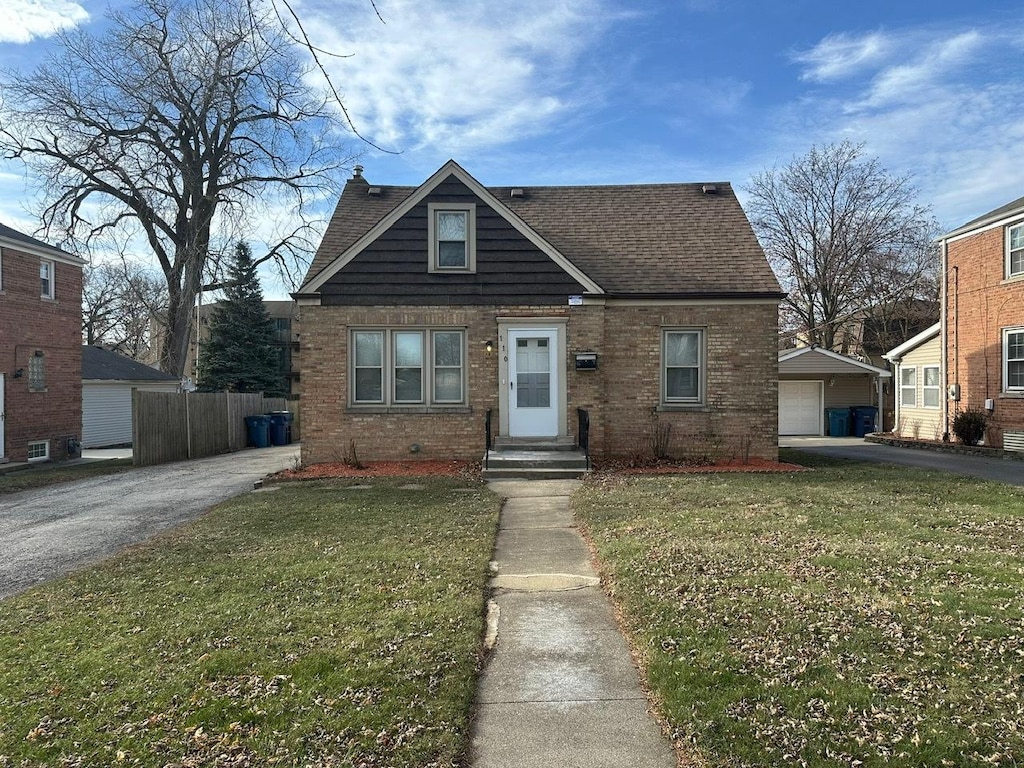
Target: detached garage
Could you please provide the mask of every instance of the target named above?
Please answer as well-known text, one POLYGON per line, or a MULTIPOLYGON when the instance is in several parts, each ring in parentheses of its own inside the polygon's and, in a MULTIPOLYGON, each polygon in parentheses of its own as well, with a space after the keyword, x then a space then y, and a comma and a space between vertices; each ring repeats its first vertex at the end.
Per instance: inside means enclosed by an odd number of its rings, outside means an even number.
POLYGON ((825 435, 828 430, 828 421, 825 416, 826 409, 878 405, 882 400, 883 388, 892 377, 889 371, 819 347, 804 347, 779 353, 779 383, 778 396, 779 436, 825 435))
POLYGON ((177 392, 180 388, 180 379, 99 346, 82 346, 83 401, 82 406, 82 443, 84 448, 96 448, 132 444, 132 389, 163 392, 177 392))

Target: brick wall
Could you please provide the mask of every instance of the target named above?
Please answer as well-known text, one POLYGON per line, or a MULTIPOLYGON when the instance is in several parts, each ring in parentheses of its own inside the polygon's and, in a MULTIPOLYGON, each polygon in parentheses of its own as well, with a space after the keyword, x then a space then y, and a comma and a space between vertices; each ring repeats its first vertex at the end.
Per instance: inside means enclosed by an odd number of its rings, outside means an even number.
POLYGON ((654 432, 669 429, 668 453, 675 456, 748 457, 774 459, 777 455, 777 403, 776 304, 659 307, 587 306, 580 307, 418 308, 299 307, 304 464, 343 460, 354 442, 359 460, 446 458, 479 459, 483 452, 484 414, 489 407, 495 410, 495 433, 498 425, 498 352, 486 353, 484 343, 497 337, 497 317, 566 317, 567 422, 570 434, 576 432, 576 407, 591 411, 591 449, 596 456, 625 457, 646 452, 654 432), (442 413, 389 413, 383 408, 374 412, 347 410, 348 328, 352 326, 466 327, 469 407, 442 413), (672 410, 659 409, 662 328, 668 326, 705 328, 707 347, 707 404, 701 407, 672 410), (572 362, 576 352, 597 352, 599 361, 598 371, 576 371, 572 362))
POLYGON ((998 227, 948 244, 947 261, 947 314, 946 318, 947 350, 946 370, 947 384, 959 383, 961 388, 960 403, 948 402, 950 424, 958 408, 984 409, 985 399, 994 399, 996 408, 990 413, 990 425, 986 438, 987 445, 1002 447, 1002 432, 1024 430, 1024 395, 1003 392, 1002 332, 1005 327, 1024 326, 1024 279, 1005 280, 1005 228, 998 227))
POLYGON ((10 461, 26 461, 29 442, 48 441, 51 460, 67 459, 67 439, 81 437, 81 310, 82 270, 77 266, 55 263, 54 300, 40 298, 39 257, 4 246, 0 255, 0 370, 4 375, 4 458, 10 461), (45 376, 45 391, 29 391, 29 360, 41 351, 45 376))

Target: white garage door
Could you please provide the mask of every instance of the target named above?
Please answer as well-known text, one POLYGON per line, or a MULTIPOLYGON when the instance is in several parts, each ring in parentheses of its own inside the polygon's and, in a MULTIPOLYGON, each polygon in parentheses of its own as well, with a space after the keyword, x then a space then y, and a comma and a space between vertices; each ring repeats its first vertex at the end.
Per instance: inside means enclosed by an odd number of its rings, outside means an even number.
POLYGON ((823 435, 823 384, 819 381, 780 381, 778 397, 779 435, 823 435))

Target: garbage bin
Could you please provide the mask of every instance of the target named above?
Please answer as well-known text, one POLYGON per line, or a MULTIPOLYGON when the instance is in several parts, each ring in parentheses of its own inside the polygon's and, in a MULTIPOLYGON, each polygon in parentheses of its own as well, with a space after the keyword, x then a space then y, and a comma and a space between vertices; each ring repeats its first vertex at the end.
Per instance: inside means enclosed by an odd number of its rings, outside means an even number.
POLYGON ((875 431, 875 424, 878 408, 874 406, 858 406, 850 408, 852 424, 852 431, 855 436, 862 437, 875 431))
POLYGON ((847 408, 830 408, 825 410, 828 418, 829 428, 829 435, 835 437, 845 437, 850 435, 850 410, 847 408))
POLYGON ((271 445, 278 446, 290 444, 291 440, 291 422, 292 416, 290 412, 286 411, 277 411, 266 414, 266 416, 269 420, 269 437, 271 445))
POLYGON ((247 429, 247 445, 260 448, 268 447, 270 443, 269 437, 270 417, 262 415, 244 417, 247 429))

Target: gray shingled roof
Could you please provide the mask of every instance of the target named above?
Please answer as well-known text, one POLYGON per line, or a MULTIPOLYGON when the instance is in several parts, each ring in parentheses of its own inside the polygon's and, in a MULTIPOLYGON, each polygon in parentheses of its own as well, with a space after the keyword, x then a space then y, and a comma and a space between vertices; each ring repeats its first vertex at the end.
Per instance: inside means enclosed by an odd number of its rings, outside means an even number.
MULTIPOLYGON (((780 294, 779 285, 729 183, 715 181, 716 193, 705 194, 701 183, 600 186, 523 187, 523 198, 510 198, 510 187, 489 187, 490 192, 610 295, 634 295, 780 294)), ((367 195, 369 184, 363 176, 349 180, 304 282, 308 283, 418 188, 403 186, 381 186, 381 195, 367 195)))
POLYGON ((27 235, 0 222, 0 237, 19 242, 36 247, 65 254, 74 258, 73 254, 68 253, 61 249, 27 235))
POLYGON ((1021 197, 971 220, 948 233, 942 235, 940 239, 951 237, 967 232, 984 225, 1018 213, 1024 213, 1024 197, 1021 197))
POLYGON ((82 380, 150 381, 178 381, 178 377, 168 374, 122 355, 96 346, 82 345, 82 380))

